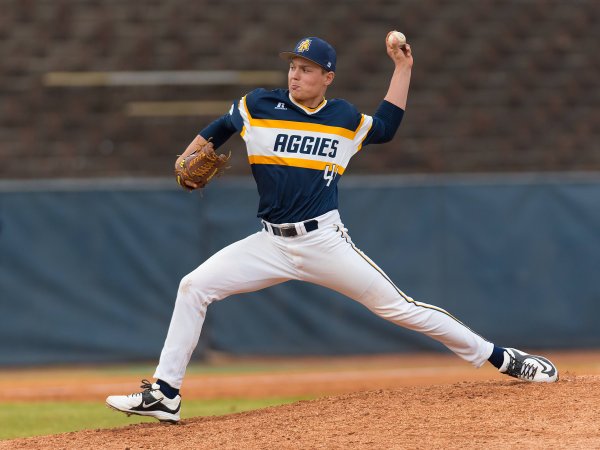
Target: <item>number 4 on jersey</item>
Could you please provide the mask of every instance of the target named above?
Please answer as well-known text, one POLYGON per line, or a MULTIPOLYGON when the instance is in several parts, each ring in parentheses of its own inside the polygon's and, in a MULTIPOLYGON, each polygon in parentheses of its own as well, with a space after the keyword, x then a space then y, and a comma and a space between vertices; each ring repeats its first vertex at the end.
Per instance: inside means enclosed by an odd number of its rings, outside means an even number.
POLYGON ((330 186, 331 182, 334 180, 337 175, 338 171, 337 165, 335 164, 329 164, 325 166, 324 173, 324 179, 327 180, 327 186, 330 186))

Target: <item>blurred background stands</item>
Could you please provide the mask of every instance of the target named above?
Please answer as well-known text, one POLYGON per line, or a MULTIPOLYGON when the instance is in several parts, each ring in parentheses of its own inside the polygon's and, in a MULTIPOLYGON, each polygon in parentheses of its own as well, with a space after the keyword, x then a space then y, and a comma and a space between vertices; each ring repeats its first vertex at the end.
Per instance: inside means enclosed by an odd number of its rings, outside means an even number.
MULTIPOLYGON (((457 2, 443 0, 375 1, 333 0, 324 4, 316 0, 191 2, 180 0, 134 2, 130 0, 0 0, 0 178, 119 176, 170 176, 174 159, 204 126, 228 110, 225 105, 257 86, 272 88, 286 85, 286 65, 276 54, 292 47, 301 36, 317 35, 331 42, 338 50, 338 71, 329 95, 348 99, 364 112, 373 113, 386 91, 393 66, 384 50, 385 32, 398 28, 408 36, 416 57, 407 116, 396 139, 362 154, 351 163, 351 173, 387 173, 600 170, 600 61, 596 48, 600 38, 600 10, 595 0, 562 1, 558 0, 473 0, 457 2), (255 71, 267 71, 268 83, 252 82, 132 84, 108 82, 101 75, 125 72, 143 77, 154 72, 241 71, 249 76, 255 71), (52 84, 57 72, 96 77, 96 82, 52 84)), ((232 173, 249 174, 242 140, 236 137, 226 144, 234 152, 232 173)))

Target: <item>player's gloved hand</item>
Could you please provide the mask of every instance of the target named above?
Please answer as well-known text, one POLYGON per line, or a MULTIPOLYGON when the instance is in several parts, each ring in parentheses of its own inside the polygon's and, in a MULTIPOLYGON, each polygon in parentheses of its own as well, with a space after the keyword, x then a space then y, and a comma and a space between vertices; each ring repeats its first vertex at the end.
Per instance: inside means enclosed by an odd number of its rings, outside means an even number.
POLYGON ((220 176, 228 167, 226 166, 230 158, 231 152, 227 155, 223 154, 217 155, 214 150, 212 142, 208 141, 195 151, 184 158, 177 161, 175 168, 175 174, 178 184, 185 189, 189 191, 200 188, 204 188, 214 176, 220 176))

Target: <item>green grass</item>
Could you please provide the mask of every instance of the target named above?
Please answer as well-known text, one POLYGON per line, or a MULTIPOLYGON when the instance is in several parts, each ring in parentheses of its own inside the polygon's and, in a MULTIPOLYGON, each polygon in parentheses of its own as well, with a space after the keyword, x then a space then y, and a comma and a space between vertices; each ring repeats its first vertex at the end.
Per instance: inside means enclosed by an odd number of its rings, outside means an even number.
MULTIPOLYGON (((210 364, 199 362, 191 363, 186 370, 186 374, 235 374, 258 373, 274 373, 287 372, 291 369, 302 370, 306 370, 306 363, 291 361, 276 361, 272 362, 266 361, 254 362, 248 361, 230 362, 218 364, 210 364)), ((145 377, 150 379, 156 368, 156 364, 126 364, 120 365, 114 364, 103 366, 94 367, 89 370, 96 374, 105 374, 106 376, 121 375, 131 375, 150 374, 145 377)), ((324 361, 323 366, 327 365, 329 361, 324 361)), ((87 370, 83 368, 80 370, 87 370)))
MULTIPOLYGON (((67 402, 0 402, 0 440, 41 435, 53 434, 88 429, 110 428, 145 422, 154 422, 154 419, 137 416, 128 417, 124 414, 107 408, 102 402, 77 401, 67 402)), ((182 406, 182 419, 199 416, 221 415, 289 403, 303 399, 308 397, 281 397, 277 398, 243 399, 186 400, 182 406)))

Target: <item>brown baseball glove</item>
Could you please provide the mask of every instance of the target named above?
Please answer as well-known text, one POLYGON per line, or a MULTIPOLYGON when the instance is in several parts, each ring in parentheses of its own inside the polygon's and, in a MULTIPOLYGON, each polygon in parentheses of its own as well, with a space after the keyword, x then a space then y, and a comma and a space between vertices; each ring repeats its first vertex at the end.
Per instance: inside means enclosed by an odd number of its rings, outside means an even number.
POLYGON ((204 188, 207 184, 215 175, 219 176, 225 171, 227 162, 229 161, 231 154, 227 155, 223 154, 218 155, 215 153, 213 144, 209 141, 178 163, 175 169, 175 174, 178 184, 187 190, 191 191, 198 188, 204 188), (197 185, 195 187, 185 182, 187 182, 197 185))

